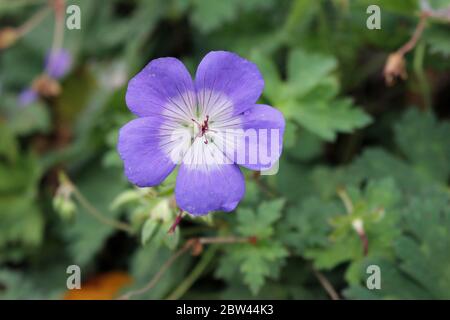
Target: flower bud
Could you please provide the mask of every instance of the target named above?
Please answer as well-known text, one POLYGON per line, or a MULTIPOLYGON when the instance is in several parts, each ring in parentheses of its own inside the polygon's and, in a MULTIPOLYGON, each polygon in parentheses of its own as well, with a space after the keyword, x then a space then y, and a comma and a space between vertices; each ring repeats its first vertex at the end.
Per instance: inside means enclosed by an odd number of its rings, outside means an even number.
POLYGON ((51 97, 58 96, 61 92, 61 87, 59 83, 55 80, 44 74, 40 76, 33 81, 32 88, 42 96, 45 97, 51 97))
POLYGON ((360 234, 364 234, 364 229, 363 220, 359 218, 352 221, 352 226, 357 233, 360 234))
POLYGON ((63 195, 59 194, 54 197, 53 202, 53 206, 54 208, 63 220, 71 220, 74 216, 76 210, 76 206, 74 202, 69 198, 68 198, 63 195))
POLYGON ((150 213, 150 216, 155 219, 159 219, 163 221, 169 221, 173 218, 172 211, 170 208, 169 203, 169 199, 167 198, 163 198, 153 207, 150 213))
POLYGON ((390 86, 394 85, 397 78, 401 78, 403 80, 407 80, 407 75, 404 56, 401 54, 396 52, 389 55, 388 59, 385 65, 383 72, 384 77, 387 85, 390 86))

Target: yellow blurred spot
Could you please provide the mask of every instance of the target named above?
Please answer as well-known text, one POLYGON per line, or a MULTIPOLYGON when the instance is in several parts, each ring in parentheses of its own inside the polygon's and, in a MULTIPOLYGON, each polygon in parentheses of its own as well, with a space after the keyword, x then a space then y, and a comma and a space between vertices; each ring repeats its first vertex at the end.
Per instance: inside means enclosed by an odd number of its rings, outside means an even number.
POLYGON ((10 46, 15 43, 18 37, 18 33, 15 28, 7 27, 0 30, 0 49, 4 49, 9 47, 10 46))

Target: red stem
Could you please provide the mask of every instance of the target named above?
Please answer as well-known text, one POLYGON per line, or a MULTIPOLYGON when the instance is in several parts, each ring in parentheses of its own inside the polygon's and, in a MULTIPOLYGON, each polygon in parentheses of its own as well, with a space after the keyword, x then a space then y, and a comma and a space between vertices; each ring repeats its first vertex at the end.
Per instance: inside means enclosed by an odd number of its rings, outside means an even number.
POLYGON ((367 256, 368 252, 368 240, 367 236, 364 232, 360 233, 358 231, 358 234, 361 240, 363 248, 363 252, 364 256, 367 256))
POLYGON ((175 230, 178 225, 181 221, 183 216, 184 211, 180 209, 180 212, 175 219, 174 223, 172 225, 168 231, 168 234, 170 234, 174 233, 175 230))

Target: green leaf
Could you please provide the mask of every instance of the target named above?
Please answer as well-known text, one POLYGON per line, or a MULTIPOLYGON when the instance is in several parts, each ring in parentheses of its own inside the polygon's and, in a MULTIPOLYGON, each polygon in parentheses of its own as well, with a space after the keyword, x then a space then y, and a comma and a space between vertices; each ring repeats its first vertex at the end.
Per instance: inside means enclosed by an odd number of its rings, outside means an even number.
POLYGON ((118 195, 116 197, 113 201, 110 207, 111 210, 116 210, 125 206, 131 203, 138 203, 143 200, 144 196, 149 194, 148 193, 149 188, 133 188, 135 189, 130 189, 124 191, 118 195))
POLYGON ((369 148, 364 151, 362 155, 355 160, 347 169, 345 179, 349 183, 360 183, 368 179, 381 179, 387 177, 392 177, 400 188, 405 191, 412 192, 416 192, 421 189, 424 184, 429 185, 431 180, 424 177, 418 176, 414 169, 405 162, 381 149, 369 148))
POLYGON ((448 26, 433 25, 425 32, 424 39, 430 47, 429 52, 436 54, 440 54, 445 57, 448 58, 450 54, 450 39, 449 35, 450 29, 448 26))
POLYGON ((237 271, 240 271, 243 281, 250 289, 255 296, 264 284, 267 278, 274 278, 278 277, 280 268, 283 264, 285 259, 288 255, 288 252, 281 243, 274 241, 259 242, 255 245, 249 244, 236 245, 233 249, 228 249, 226 254, 221 258, 219 267, 216 272, 216 276, 220 278, 229 279, 233 277, 237 271))
MULTIPOLYGON (((65 234, 69 242, 69 251, 75 263, 81 266, 86 266, 104 245, 106 240, 115 230, 113 227, 103 224, 87 212, 82 206, 78 205, 78 210, 73 224, 66 226, 65 234)), ((114 219, 119 217, 120 212, 116 211, 110 211, 110 204, 118 193, 124 190, 125 184, 121 177, 121 171, 109 169, 100 168, 91 164, 87 169, 83 171, 75 183, 80 191, 92 204, 96 209, 114 219)))
POLYGON ((419 1, 415 0, 389 1, 391 0, 360 0, 354 2, 366 8, 370 5, 377 5, 383 10, 389 11, 395 13, 406 14, 411 15, 415 13, 419 9, 418 6, 419 1))
POLYGON ((296 96, 301 97, 315 87, 331 72, 337 67, 337 61, 333 56, 329 56, 317 53, 308 53, 301 49, 296 49, 291 51, 289 56, 287 69, 288 75, 288 81, 290 88, 289 88, 296 96))
POLYGON ((32 282, 27 279, 25 274, 19 272, 6 269, 0 269, 0 299, 5 300, 33 299, 46 299, 47 295, 42 292, 40 288, 36 287, 32 282))
POLYGON ((18 106, 16 100, 13 101, 7 100, 7 103, 9 107, 7 114, 8 121, 8 125, 12 132, 16 135, 20 136, 27 135, 33 133, 47 133, 51 126, 49 110, 39 101, 25 107, 18 106))
POLYGON ((425 291, 422 287, 413 281, 397 268, 396 264, 384 259, 368 259, 361 266, 362 271, 366 278, 368 275, 365 270, 370 265, 375 265, 380 267, 381 275, 381 290, 369 290, 364 280, 363 285, 355 284, 344 290, 344 294, 347 298, 354 299, 404 299, 432 299, 431 295, 425 291))
POLYGON ((282 224, 278 233, 280 234, 284 243, 289 246, 294 248, 298 254, 303 255, 306 248, 321 246, 326 246, 328 243, 328 235, 331 230, 330 219, 337 214, 344 211, 344 207, 336 201, 326 202, 316 197, 304 198, 297 206, 292 207, 287 211, 286 218, 282 220, 282 224))
POLYGON ((354 284, 358 283, 362 276, 360 267, 364 259, 363 243, 354 226, 356 220, 360 220, 365 235, 368 240, 368 257, 378 257, 389 258, 393 256, 392 243, 399 235, 399 230, 396 225, 399 219, 399 211, 400 195, 393 179, 384 179, 376 181, 372 181, 363 189, 352 187, 348 188, 348 194, 353 206, 353 211, 346 214, 342 212, 334 216, 330 221, 332 229, 326 244, 322 243, 314 244, 305 250, 305 257, 312 259, 316 268, 329 270, 344 262, 351 262, 346 271, 346 278, 348 282, 354 284))
POLYGON ((224 23, 232 20, 236 13, 236 1, 228 1, 214 0, 208 1, 194 0, 194 11, 192 15, 192 21, 195 26, 204 32, 208 32, 213 30, 219 27, 224 23))
POLYGON ((264 78, 265 85, 264 88, 264 95, 269 99, 273 101, 278 101, 282 99, 282 90, 284 90, 282 82, 278 72, 277 67, 273 61, 266 56, 260 51, 253 51, 251 57, 251 61, 255 63, 258 67, 264 78))
POLYGON ((416 171, 421 175, 430 177, 445 184, 450 174, 450 144, 448 143, 450 135, 450 123, 446 122, 438 122, 433 114, 429 112, 421 112, 415 109, 411 109, 406 113, 395 127, 396 139, 397 144, 413 165, 416 171))
POLYGON ((354 106, 351 99, 345 98, 337 98, 339 90, 339 83, 336 76, 331 73, 337 68, 337 61, 334 56, 308 52, 302 49, 295 49, 290 52, 288 59, 287 74, 287 81, 282 82, 274 64, 265 57, 256 55, 257 62, 262 68, 263 74, 269 78, 268 82, 271 87, 263 94, 274 105, 280 109, 288 120, 293 120, 304 128, 326 141, 335 141, 338 132, 350 133, 354 130, 364 127, 372 122, 372 118, 361 109, 354 106))
POLYGON ((24 256, 36 249, 42 243, 44 232, 44 219, 39 207, 36 202, 37 190, 37 184, 41 176, 41 171, 34 156, 26 154, 22 154, 15 162, 11 163, 0 161, 0 261, 11 259, 15 261, 24 258, 24 256))
POLYGON ((268 8, 272 6, 274 2, 273 0, 264 1, 254 0, 241 1, 239 0, 226 0, 228 1, 216 0, 203 1, 201 0, 193 0, 192 3, 193 7, 193 11, 190 17, 191 17, 192 22, 201 32, 210 32, 220 27, 226 23, 235 20, 241 12, 251 10, 268 8))
POLYGON ((160 225, 161 224, 157 221, 152 219, 148 219, 144 224, 141 234, 141 243, 144 245, 148 243, 155 234, 155 233, 160 225))
POLYGON ((400 260, 400 269, 422 286, 432 295, 434 299, 450 299, 450 277, 447 266, 449 265, 450 261, 448 254, 448 249, 450 245, 450 196, 446 193, 432 191, 418 195, 410 201, 403 214, 407 235, 399 239, 395 244, 395 249, 397 256, 400 260))
MULTIPOLYGON (((274 243, 269 246, 258 249, 260 250, 255 250, 249 248, 247 257, 243 261, 240 268, 241 272, 245 275, 243 277, 244 281, 249 287, 253 294, 257 294, 264 283, 266 278, 273 274, 272 266, 267 262, 273 262, 285 258, 288 254, 287 250, 279 244, 274 243)), ((276 265, 276 269, 278 269, 279 265, 276 265)))
POLYGON ((4 156, 7 160, 11 161, 15 161, 18 155, 18 145, 15 137, 13 133, 10 129, 10 128, 5 125, 1 123, 0 124, 0 134, 2 138, 1 140, 0 138, 0 156, 4 156))
MULTIPOLYGON (((157 274, 166 262, 173 255, 173 251, 158 245, 148 245, 139 250, 136 251, 131 258, 130 263, 130 272, 134 280, 132 288, 127 288, 127 291, 141 289, 157 274)), ((166 297, 174 287, 182 281, 186 275, 192 259, 190 255, 185 254, 178 258, 176 263, 175 263, 163 274, 161 278, 152 289, 143 294, 133 296, 133 299, 162 299, 166 297)))
POLYGON ((285 203, 284 199, 277 199, 277 200, 261 202, 256 212, 247 208, 240 208, 237 212, 238 226, 237 228, 239 233, 245 236, 255 236, 263 238, 270 237, 274 231, 273 225, 281 216, 281 211, 285 203))
POLYGON ((288 114, 299 123, 307 129, 327 141, 335 141, 337 132, 350 133, 355 129, 364 127, 372 122, 372 118, 358 108, 354 107, 350 99, 343 99, 329 102, 319 100, 315 101, 303 101, 289 105, 288 114))
MULTIPOLYGON (((295 139, 292 146, 288 146, 285 150, 290 155, 296 159, 300 160, 307 161, 317 158, 320 156, 323 150, 323 145, 322 141, 318 136, 311 133, 310 131, 299 128, 298 127, 298 131, 293 133, 295 135, 293 139, 295 139)), ((286 141, 286 134, 289 129, 291 124, 289 122, 286 128, 284 140, 286 141)))
POLYGON ((288 252, 280 242, 274 239, 266 239, 274 234, 274 224, 280 219, 282 209, 285 203, 285 199, 277 199, 275 200, 262 202, 258 207, 256 212, 247 208, 242 208, 238 209, 237 216, 238 224, 237 228, 239 233, 244 236, 257 236, 257 244, 251 244, 247 243, 233 246, 233 248, 227 248, 227 252, 222 258, 215 276, 228 279, 232 278, 239 270, 243 278, 244 283, 248 285, 252 293, 256 295, 264 283, 267 277, 277 277, 280 268, 288 254, 288 252))
MULTIPOLYGON (((373 293, 370 298, 401 299, 449 299, 450 285, 450 277, 448 271, 449 260, 448 251, 450 244, 449 236, 450 224, 450 197, 447 193, 434 190, 422 191, 422 192, 408 198, 402 211, 402 217, 401 226, 403 230, 403 235, 393 242, 395 254, 395 259, 387 259, 377 260, 369 259, 366 264, 378 264, 382 274, 382 288, 373 293)), ((361 286, 355 285, 346 290, 346 295, 351 298, 368 298, 367 290, 361 286)))

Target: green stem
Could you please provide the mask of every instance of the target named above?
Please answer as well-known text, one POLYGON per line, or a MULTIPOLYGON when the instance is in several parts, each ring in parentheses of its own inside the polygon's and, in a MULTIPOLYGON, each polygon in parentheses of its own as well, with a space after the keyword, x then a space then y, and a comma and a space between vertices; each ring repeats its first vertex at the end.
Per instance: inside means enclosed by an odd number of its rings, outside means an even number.
POLYGON ((204 253, 198 263, 191 272, 179 285, 167 298, 169 300, 176 300, 182 297, 192 286, 195 282, 202 274, 206 268, 213 259, 217 250, 217 246, 211 245, 204 253))
POLYGON ((424 61, 426 49, 426 45, 422 42, 418 44, 414 53, 414 59, 413 63, 414 71, 418 80, 419 86, 423 97, 425 109, 430 109, 432 105, 431 91, 426 75, 424 68, 424 61))
POLYGON ((46 0, 17 0, 13 1, 4 1, 0 2, 0 13, 3 14, 13 12, 17 10, 19 8, 34 5, 44 5, 46 4, 46 0))
POLYGON ((22 37, 32 30, 33 29, 42 22, 42 21, 47 15, 51 11, 49 7, 47 6, 46 6, 41 9, 28 20, 21 26, 17 29, 19 36, 22 37))
POLYGON ((177 251, 166 261, 155 275, 146 286, 140 289, 134 290, 127 293, 118 298, 120 300, 129 300, 132 296, 136 295, 140 295, 147 292, 153 288, 159 281, 165 273, 173 264, 177 259, 190 249, 196 243, 192 241, 187 241, 184 246, 177 251))
POLYGON ((129 233, 133 233, 132 227, 126 223, 117 220, 111 219, 103 214, 90 203, 76 187, 72 183, 72 190, 74 196, 78 201, 86 210, 90 214, 98 220, 104 224, 129 233))
POLYGON ((320 272, 313 267, 312 268, 313 272, 319 282, 328 294, 332 300, 340 300, 340 298, 338 294, 329 280, 320 272))
POLYGON ((352 214, 354 209, 354 207, 352 201, 350 197, 345 189, 340 187, 339 189, 338 187, 337 193, 344 205, 348 214, 352 214))
POLYGON ((315 5, 311 0, 295 0, 292 4, 287 17, 285 21, 286 21, 282 29, 285 34, 290 34, 294 29, 299 22, 303 20, 301 19, 306 16, 313 5, 315 5))
POLYGON ((190 226, 190 227, 183 230, 183 236, 188 237, 197 236, 200 234, 204 234, 205 232, 209 232, 217 229, 218 228, 214 226, 204 225, 200 225, 198 226, 190 226))

